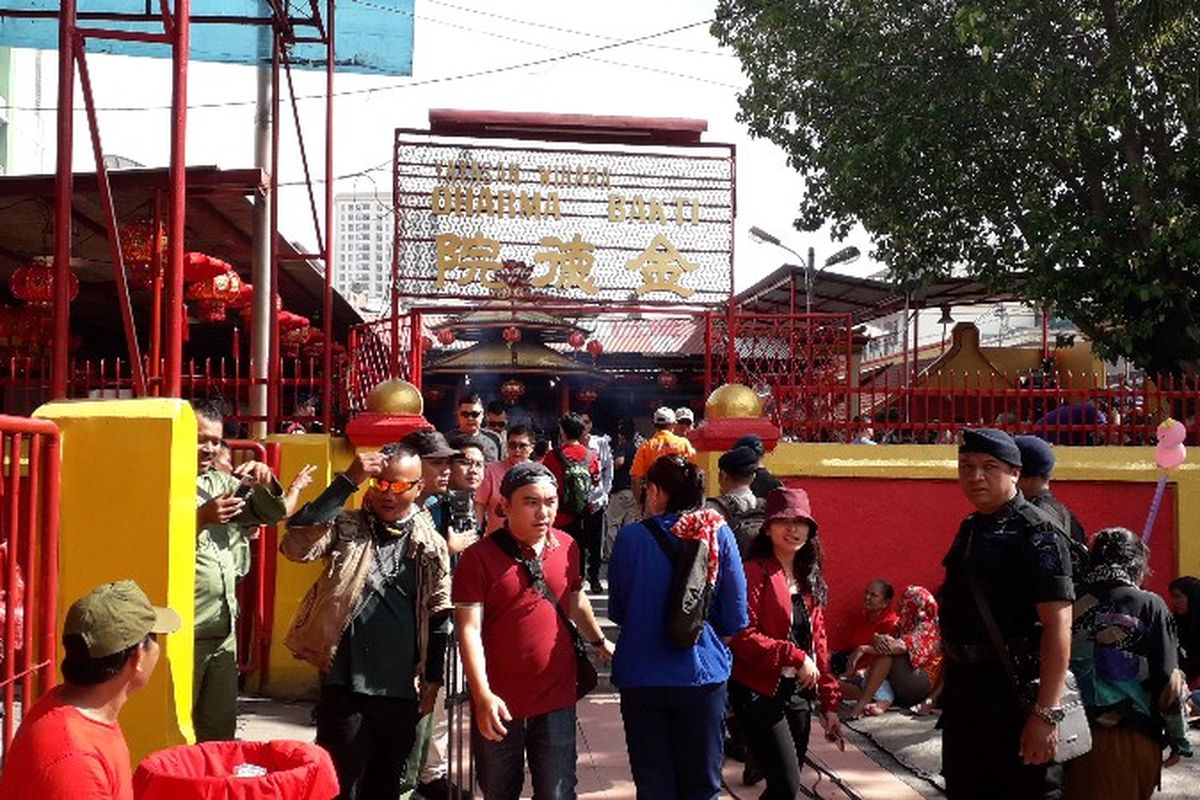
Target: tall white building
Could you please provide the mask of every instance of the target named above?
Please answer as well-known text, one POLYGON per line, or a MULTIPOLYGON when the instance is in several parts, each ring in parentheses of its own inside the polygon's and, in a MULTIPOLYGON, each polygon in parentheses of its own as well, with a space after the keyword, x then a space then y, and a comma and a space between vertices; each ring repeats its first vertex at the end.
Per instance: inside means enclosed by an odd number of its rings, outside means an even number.
POLYGON ((335 288, 344 296, 368 319, 388 313, 390 305, 390 285, 393 245, 393 215, 390 205, 390 197, 386 200, 374 193, 346 193, 335 196, 334 275, 335 288))
POLYGON ((44 174, 54 170, 56 84, 56 56, 55 52, 0 47, 0 174, 44 174))

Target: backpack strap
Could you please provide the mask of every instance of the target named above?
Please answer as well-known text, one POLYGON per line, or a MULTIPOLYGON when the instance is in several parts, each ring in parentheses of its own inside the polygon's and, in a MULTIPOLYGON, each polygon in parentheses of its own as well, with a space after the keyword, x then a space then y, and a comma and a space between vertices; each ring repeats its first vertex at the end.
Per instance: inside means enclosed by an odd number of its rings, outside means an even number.
POLYGON ((675 550, 668 541, 668 536, 664 528, 658 520, 652 517, 648 517, 641 522, 650 531, 658 545, 666 557, 669 563, 673 568, 676 555, 675 550))
POLYGON ((578 639, 582 636, 571 622, 559 602, 559 598, 548 585, 544 578, 540 561, 523 557, 520 552, 518 544, 506 527, 494 532, 487 537, 497 544, 503 552, 524 568, 531 580, 531 586, 554 606, 560 618, 564 623, 573 640, 578 639))
POLYGON ((713 503, 727 523, 732 520, 734 513, 729 504, 725 501, 723 496, 718 496, 709 498, 709 502, 713 503))

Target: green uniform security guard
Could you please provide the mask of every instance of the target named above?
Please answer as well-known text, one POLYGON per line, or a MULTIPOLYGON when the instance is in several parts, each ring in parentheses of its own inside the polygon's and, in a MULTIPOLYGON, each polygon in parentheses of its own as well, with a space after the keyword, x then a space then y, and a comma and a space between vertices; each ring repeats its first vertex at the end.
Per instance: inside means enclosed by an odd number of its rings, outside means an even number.
POLYGON ((215 463, 223 442, 222 411, 214 403, 195 404, 198 427, 198 463, 195 613, 195 653, 193 687, 193 724, 198 741, 234 739, 238 682, 236 627, 237 612, 236 583, 250 571, 249 530, 260 525, 274 525, 287 516, 282 489, 265 463, 245 462, 230 473, 217 468, 215 463))

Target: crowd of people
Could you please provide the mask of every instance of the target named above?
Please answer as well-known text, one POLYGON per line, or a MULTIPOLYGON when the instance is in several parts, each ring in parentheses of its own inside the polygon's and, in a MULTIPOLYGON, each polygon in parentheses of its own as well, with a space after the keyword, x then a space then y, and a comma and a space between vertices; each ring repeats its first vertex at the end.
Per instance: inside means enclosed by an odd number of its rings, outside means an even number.
MULTIPOLYGON (((292 618, 284 644, 321 673, 315 739, 331 755, 343 798, 394 800, 406 783, 427 799, 466 795, 450 781, 445 685, 465 679, 472 710, 471 747, 480 793, 490 800, 516 800, 529 773, 538 800, 575 797, 577 701, 588 688, 587 657, 611 661, 633 778, 640 798, 715 798, 720 792, 722 762, 733 751, 745 761, 744 782, 763 785, 762 798, 795 798, 814 720, 828 740, 843 747, 842 720, 899 708, 940 712, 945 789, 949 797, 1150 797, 1162 769, 1191 754, 1186 734, 1188 692, 1200 688, 1200 579, 1172 581, 1170 603, 1143 588, 1150 552, 1136 534, 1108 527, 1090 535, 1050 490, 1055 452, 1045 440, 986 428, 961 431, 957 485, 973 508, 949 546, 939 589, 910 584, 898 593, 884 577, 867 584, 859 619, 830 618, 818 511, 804 489, 783 485, 765 469, 763 441, 747 435, 718 458, 717 494, 711 498, 687 433, 695 419, 690 409, 658 408, 648 439, 623 420, 610 438, 594 431, 589 414, 564 414, 552 444, 473 394, 460 398, 453 431, 418 430, 378 451, 361 450, 313 501, 296 506, 315 469, 306 465, 285 489, 265 464, 227 458, 220 407, 199 403, 193 726, 199 740, 234 738, 237 694, 236 585, 249 566, 249 542, 257 527, 286 521, 279 551, 289 560, 325 564, 292 618), (1091 727, 1091 751, 1062 765, 1055 761, 1065 691, 1076 684, 1091 727), (608 640, 588 597, 605 591, 619 638, 608 640), (828 634, 837 628, 850 647, 831 655, 828 634)), ((70 608, 64 629, 63 683, 27 712, 0 777, 0 798, 130 797, 128 755, 116 719, 129 694, 144 685, 157 662, 157 635, 178 632, 181 620, 127 581, 98 588, 70 608)))

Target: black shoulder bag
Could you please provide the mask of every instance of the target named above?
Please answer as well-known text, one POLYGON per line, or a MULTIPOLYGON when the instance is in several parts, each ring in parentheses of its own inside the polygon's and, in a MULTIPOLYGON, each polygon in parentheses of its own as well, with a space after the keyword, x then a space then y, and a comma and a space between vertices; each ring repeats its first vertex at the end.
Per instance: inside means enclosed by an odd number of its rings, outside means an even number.
MULTIPOLYGON (((1092 738, 1085 707, 1078 689, 1076 679, 1069 668, 1065 677, 1063 694, 1060 703, 1064 713, 1063 719, 1057 724, 1059 737, 1055 750, 1054 760, 1058 763, 1063 763, 1089 752, 1092 747, 1092 738)), ((964 567, 967 571, 968 581, 976 605, 997 655, 1003 666, 1018 700, 1029 714, 1032 710, 1036 702, 1037 680, 1023 686, 1010 651, 1004 641, 986 598, 967 563, 975 533, 972 528, 964 557, 964 567)))
POLYGON ((553 605, 571 637, 576 660, 576 696, 579 700, 595 689, 598 683, 598 675, 589 658, 589 646, 583 639, 576 626, 569 619, 559 603, 559 599, 545 581, 540 561, 522 557, 518 544, 507 529, 499 529, 489 536, 505 554, 524 567, 531 580, 531 586, 553 605))

